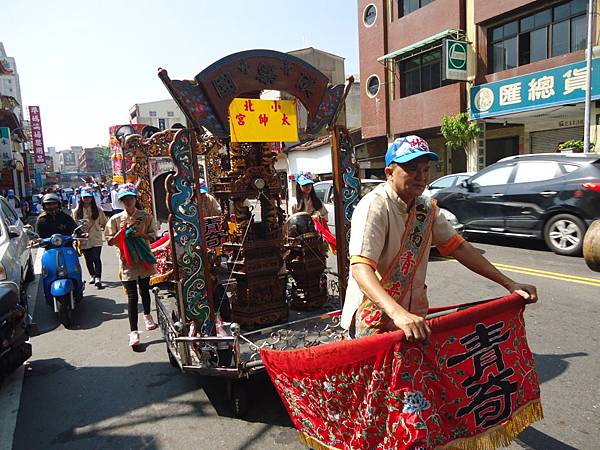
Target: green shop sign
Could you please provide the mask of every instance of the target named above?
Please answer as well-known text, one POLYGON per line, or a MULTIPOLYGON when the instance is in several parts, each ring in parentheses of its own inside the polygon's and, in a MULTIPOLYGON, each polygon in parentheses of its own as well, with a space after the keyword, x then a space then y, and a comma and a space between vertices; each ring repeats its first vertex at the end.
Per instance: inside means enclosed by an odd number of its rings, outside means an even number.
POLYGON ((460 80, 464 81, 467 80, 467 43, 463 41, 447 39, 443 43, 444 80, 460 80))
MULTIPOLYGON (((585 101, 586 78, 587 72, 585 61, 576 63, 495 82, 479 85, 472 88, 470 92, 470 119, 479 119, 567 104, 578 103, 585 101)), ((600 58, 592 60, 591 93, 592 100, 600 99, 600 58)))

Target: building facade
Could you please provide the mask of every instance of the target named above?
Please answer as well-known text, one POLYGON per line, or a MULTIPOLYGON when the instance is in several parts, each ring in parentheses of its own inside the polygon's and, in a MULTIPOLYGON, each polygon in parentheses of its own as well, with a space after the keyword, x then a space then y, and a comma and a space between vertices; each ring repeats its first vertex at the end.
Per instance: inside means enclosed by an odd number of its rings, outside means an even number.
MULTIPOLYGON (((381 163, 388 143, 402 135, 417 134, 428 140, 432 149, 440 155, 440 160, 433 168, 432 178, 453 172, 476 170, 505 156, 536 151, 555 151, 555 141, 583 136, 583 108, 581 104, 562 106, 559 110, 540 103, 538 111, 509 117, 487 116, 481 120, 482 135, 478 143, 465 150, 447 150, 440 132, 441 117, 468 111, 475 120, 470 99, 481 85, 559 67, 584 60, 586 7, 588 0, 404 0, 384 1, 358 0, 360 61, 362 126, 363 139, 377 141, 375 153, 369 155, 372 161, 381 163), (447 42, 462 41, 465 51, 458 55, 467 60, 462 76, 453 76, 448 69, 450 60, 457 55, 448 50, 447 42), (541 131, 553 131, 542 135, 533 134, 541 131)), ((597 46, 597 18, 594 34, 597 46)))
POLYGON ((83 151, 83 147, 79 146, 72 146, 70 150, 63 150, 58 153, 59 167, 59 172, 63 173, 66 172, 79 172, 79 154, 83 151))
POLYGON ((144 103, 136 103, 130 110, 130 123, 135 124, 140 124, 151 125, 162 130, 168 129, 177 123, 186 126, 187 122, 184 114, 173 99, 164 100, 144 103))
POLYGON ((23 119, 23 107, 21 95, 20 82, 16 64, 15 58, 8 56, 2 42, 0 42, 0 95, 14 98, 18 104, 18 110, 15 112, 21 122, 23 119))
POLYGON ((83 148, 78 157, 78 163, 79 171, 87 173, 93 173, 102 172, 100 162, 98 158, 99 153, 104 150, 100 147, 93 147, 91 148, 83 148))

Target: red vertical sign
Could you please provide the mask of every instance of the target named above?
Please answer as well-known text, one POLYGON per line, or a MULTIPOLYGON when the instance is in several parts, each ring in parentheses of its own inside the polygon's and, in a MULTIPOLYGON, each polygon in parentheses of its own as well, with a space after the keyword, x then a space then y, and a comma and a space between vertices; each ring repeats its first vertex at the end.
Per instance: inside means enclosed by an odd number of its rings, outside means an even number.
POLYGON ((35 164, 45 164, 45 156, 42 131, 40 111, 38 106, 29 106, 29 110, 31 129, 32 138, 34 153, 34 160, 35 164))

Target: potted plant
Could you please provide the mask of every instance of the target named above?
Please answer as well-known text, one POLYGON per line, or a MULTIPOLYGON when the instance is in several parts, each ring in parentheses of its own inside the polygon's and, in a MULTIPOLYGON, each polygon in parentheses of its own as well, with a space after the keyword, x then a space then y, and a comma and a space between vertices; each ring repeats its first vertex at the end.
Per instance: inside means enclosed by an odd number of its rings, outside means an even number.
MULTIPOLYGON (((559 144, 558 148, 561 152, 565 152, 582 153, 584 150, 584 144, 582 140, 569 140, 559 144)), ((590 152, 594 148, 595 144, 592 142, 590 142, 590 152)))

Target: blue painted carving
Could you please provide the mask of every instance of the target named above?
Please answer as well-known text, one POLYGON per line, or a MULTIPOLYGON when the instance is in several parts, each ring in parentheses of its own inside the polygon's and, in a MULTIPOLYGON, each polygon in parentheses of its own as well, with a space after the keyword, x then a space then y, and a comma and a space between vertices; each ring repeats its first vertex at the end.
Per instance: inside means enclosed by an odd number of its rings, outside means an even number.
POLYGON ((208 296, 205 271, 206 263, 204 256, 204 239, 194 180, 196 180, 194 158, 196 157, 191 145, 192 133, 188 130, 180 130, 176 135, 170 147, 170 151, 176 170, 169 189, 168 205, 171 215, 169 220, 174 266, 177 278, 181 283, 181 293, 187 319, 197 321, 202 335, 212 335, 213 323, 211 302, 208 296))

